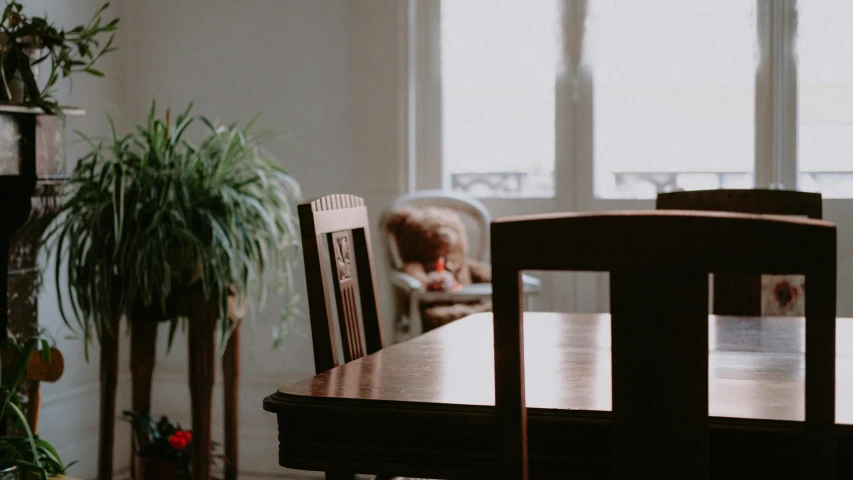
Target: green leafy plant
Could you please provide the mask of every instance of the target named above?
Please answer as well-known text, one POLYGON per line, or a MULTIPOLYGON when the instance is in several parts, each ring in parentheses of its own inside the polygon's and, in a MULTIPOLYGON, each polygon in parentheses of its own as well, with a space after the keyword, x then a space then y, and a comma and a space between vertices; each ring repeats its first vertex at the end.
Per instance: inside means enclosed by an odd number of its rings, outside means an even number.
MULTIPOLYGON (((169 306, 182 289, 200 282, 207 297, 220 300, 221 347, 233 327, 227 309, 229 295, 249 307, 250 317, 256 305, 261 308, 271 285, 288 294, 281 320, 285 323, 294 311, 292 260, 298 247, 299 235, 293 204, 300 198, 299 185, 260 144, 272 137, 272 133, 254 130, 253 124, 218 126, 201 116, 191 116, 191 105, 171 123, 168 110, 165 119, 158 118, 152 102, 147 125, 137 125, 130 134, 119 136, 111 122, 110 137, 100 142, 84 136, 92 151, 78 161, 68 185, 68 193, 56 224, 47 232, 46 244, 57 251, 55 267, 58 279, 66 276, 73 313, 86 338, 108 326, 107 319, 129 314, 140 306, 158 311, 172 320, 169 344, 179 323, 169 306), (204 131, 198 144, 190 141, 186 133, 193 125, 204 131)), ((57 282, 57 292, 62 306, 64 284, 57 282)), ((280 340, 281 329, 276 329, 274 345, 280 340)), ((62 318, 70 325, 66 310, 61 308, 62 318)))
POLYGON ((102 15, 110 3, 104 4, 94 15, 90 22, 67 31, 57 28, 46 17, 29 17, 22 14, 23 4, 13 0, 7 2, 0 21, 0 32, 3 36, 0 51, 0 76, 3 88, 0 92, 6 101, 17 101, 42 108, 46 113, 58 113, 60 109, 55 97, 55 86, 60 78, 69 78, 76 73, 84 73, 101 77, 105 75, 95 67, 95 63, 105 54, 115 50, 113 42, 119 19, 114 19, 108 22, 102 21, 102 15), (44 86, 39 87, 33 68, 41 64, 49 65, 50 71, 44 86), (21 99, 16 99, 18 90, 23 90, 21 99))
MULTIPOLYGON (((180 423, 173 423, 167 416, 162 416, 158 420, 146 413, 127 410, 123 412, 123 418, 131 424, 137 455, 142 458, 162 460, 174 463, 178 474, 186 478, 191 478, 192 431, 181 428, 180 423)), ((217 461, 223 464, 227 463, 225 457, 217 452, 219 444, 213 442, 212 462, 215 466, 217 461)))
POLYGON ((0 366, 0 392, 3 402, 0 412, 0 418, 9 420, 14 429, 24 433, 20 435, 0 435, 0 470, 14 466, 24 472, 44 480, 50 477, 65 473, 66 469, 54 447, 49 443, 33 433, 22 410, 21 404, 17 391, 18 386, 25 376, 30 357, 39 350, 45 362, 50 362, 50 344, 39 336, 26 340, 23 345, 17 345, 10 341, 3 344, 3 348, 14 350, 16 361, 9 372, 3 372, 0 366))
POLYGON ((163 460, 173 462, 177 471, 181 476, 189 477, 191 473, 191 446, 192 436, 190 431, 182 429, 179 424, 174 424, 164 415, 158 422, 148 414, 128 410, 123 412, 123 418, 131 423, 137 453, 140 457, 163 460))

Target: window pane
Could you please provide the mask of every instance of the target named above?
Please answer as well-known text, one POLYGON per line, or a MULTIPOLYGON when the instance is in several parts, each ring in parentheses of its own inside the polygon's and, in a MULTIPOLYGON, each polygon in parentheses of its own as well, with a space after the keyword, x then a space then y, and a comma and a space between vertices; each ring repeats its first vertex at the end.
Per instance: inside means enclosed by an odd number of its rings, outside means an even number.
POLYGON ((755 76, 757 61, 756 2, 740 0, 592 0, 589 5, 584 44, 584 61, 593 74, 593 106, 594 192, 598 198, 654 198, 658 192, 679 189, 748 188, 754 186, 755 76))
POLYGON ((826 197, 853 197, 853 3, 849 0, 810 0, 798 2, 798 37, 797 41, 799 122, 798 142, 799 188, 803 190, 820 191, 826 197))
POLYGON ((441 59, 443 180, 446 188, 482 196, 513 197, 550 197, 554 195, 555 132, 555 80, 560 54, 560 9, 558 0, 521 1, 517 0, 453 0, 441 2, 441 59))

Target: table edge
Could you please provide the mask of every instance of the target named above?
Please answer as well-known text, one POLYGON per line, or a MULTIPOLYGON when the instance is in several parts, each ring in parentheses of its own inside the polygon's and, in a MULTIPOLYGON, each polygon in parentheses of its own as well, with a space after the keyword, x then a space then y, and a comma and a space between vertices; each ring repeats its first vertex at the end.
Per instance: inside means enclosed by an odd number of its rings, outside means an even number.
MULTIPOLYGON (((349 411, 354 413, 376 411, 405 413, 415 415, 432 414, 461 415, 481 417, 485 420, 493 416, 494 405, 476 405, 370 399, 339 397, 317 397, 285 393, 278 391, 263 399, 263 410, 285 417, 295 409, 310 407, 349 411)), ((734 417, 709 416, 710 428, 723 427, 730 429, 744 428, 753 431, 798 431, 805 429, 805 422, 789 420, 740 418, 734 417)), ((543 420, 552 419, 583 423, 607 424, 610 420, 611 411, 528 407, 529 417, 543 420)), ((838 433, 846 435, 853 434, 853 424, 835 424, 838 433)))

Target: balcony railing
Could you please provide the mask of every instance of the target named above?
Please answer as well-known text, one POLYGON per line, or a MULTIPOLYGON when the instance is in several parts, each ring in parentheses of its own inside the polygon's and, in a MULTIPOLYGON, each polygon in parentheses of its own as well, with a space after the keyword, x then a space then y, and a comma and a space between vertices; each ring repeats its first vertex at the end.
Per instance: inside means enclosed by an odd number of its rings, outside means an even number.
MULTIPOLYGON (((596 177, 595 193, 598 198, 615 199, 654 199, 657 193, 681 190, 732 188, 750 188, 754 186, 753 172, 654 172, 620 171, 599 173, 596 177)), ((555 191, 554 172, 544 172, 500 171, 502 172, 470 172, 449 174, 450 187, 453 191, 465 193, 478 197, 505 198, 553 198, 555 191)), ((798 189, 806 191, 819 191, 827 198, 853 198, 853 171, 816 171, 812 172, 800 172, 798 189)))
POLYGON ((478 197, 517 198, 546 198, 554 196, 554 172, 537 172, 503 171, 504 172, 450 173, 450 186, 453 191, 465 193, 478 197))

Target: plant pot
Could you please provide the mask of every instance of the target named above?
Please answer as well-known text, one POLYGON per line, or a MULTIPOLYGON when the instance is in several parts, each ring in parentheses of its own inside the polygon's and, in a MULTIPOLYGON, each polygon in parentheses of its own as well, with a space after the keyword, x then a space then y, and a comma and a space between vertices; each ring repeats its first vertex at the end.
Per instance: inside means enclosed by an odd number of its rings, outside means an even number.
POLYGON ((165 305, 165 311, 161 309, 159 304, 143 305, 139 302, 132 306, 130 314, 131 321, 144 321, 159 322, 168 321, 180 316, 187 316, 193 314, 187 303, 187 299, 194 295, 201 294, 202 286, 201 281, 196 281, 189 286, 179 285, 175 285, 170 295, 166 300, 165 305))
MULTIPOLYGON (((10 97, 2 86, 2 81, 0 81, 0 99, 8 101, 15 104, 24 104, 26 97, 26 90, 24 81, 21 75, 20 71, 16 70, 13 78, 7 79, 10 97)), ((34 78, 38 81, 39 75, 39 66, 32 63, 41 58, 44 49, 32 46, 29 46, 22 49, 25 54, 28 58, 30 64, 30 68, 34 78)), ((8 40, 8 36, 4 33, 0 33, 0 45, 5 46, 8 40)))
MULTIPOLYGON (((16 71, 12 79, 8 79, 9 92, 11 96, 10 102, 17 104, 24 104, 26 99, 26 90, 25 83, 21 75, 20 71, 16 71)), ((39 65, 32 65, 32 63, 41 58, 42 53, 42 49, 38 48, 25 48, 25 52, 31 64, 30 68, 35 79, 38 80, 39 74, 39 65)), ((6 97, 7 95, 5 91, 2 91, 2 97, 6 97)))
POLYGON ((135 454, 134 457, 134 468, 135 480, 180 480, 182 479, 174 462, 167 460, 156 458, 145 457, 135 454))
POLYGON ((175 295, 171 295, 166 302, 166 311, 161 310, 159 303, 145 306, 141 305, 141 302, 137 302, 131 309, 130 316, 131 321, 156 322, 161 322, 170 320, 177 317, 175 295))

